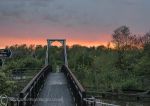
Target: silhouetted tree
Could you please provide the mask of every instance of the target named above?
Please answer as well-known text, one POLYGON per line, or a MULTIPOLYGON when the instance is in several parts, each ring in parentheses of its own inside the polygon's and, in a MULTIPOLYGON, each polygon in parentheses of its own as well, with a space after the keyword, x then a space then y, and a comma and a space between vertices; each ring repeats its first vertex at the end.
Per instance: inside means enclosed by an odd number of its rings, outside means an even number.
POLYGON ((113 36, 113 42, 115 45, 116 49, 121 50, 125 49, 125 48, 128 44, 128 38, 130 35, 130 31, 128 27, 126 26, 122 26, 118 28, 114 31, 114 32, 112 36, 113 36))
POLYGON ((127 47, 128 43, 128 38, 130 35, 130 31, 128 27, 126 26, 122 26, 118 28, 114 31, 114 32, 112 36, 113 36, 113 42, 115 45, 116 50, 117 48, 118 55, 118 59, 116 64, 116 68, 117 67, 121 70, 125 70, 125 58, 124 60, 125 55, 125 51, 127 47))

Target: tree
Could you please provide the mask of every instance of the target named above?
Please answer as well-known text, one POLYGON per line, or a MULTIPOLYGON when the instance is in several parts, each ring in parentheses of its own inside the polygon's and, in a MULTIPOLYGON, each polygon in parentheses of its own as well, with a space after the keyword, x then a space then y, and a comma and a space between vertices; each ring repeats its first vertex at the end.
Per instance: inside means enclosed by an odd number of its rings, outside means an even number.
POLYGON ((113 43, 114 43, 116 48, 120 50, 120 49, 124 49, 128 44, 128 38, 130 35, 130 31, 128 27, 126 26, 122 26, 118 28, 114 31, 114 32, 112 36, 113 36, 113 43))
POLYGON ((144 36, 144 40, 145 38, 144 43, 145 41, 144 46, 144 53, 146 54, 143 54, 148 56, 146 57, 150 59, 150 31, 148 34, 147 32, 144 36))
POLYGON ((143 38, 144 42, 144 44, 150 44, 150 32, 149 32, 145 34, 143 38))
POLYGON ((126 26, 122 26, 118 28, 114 31, 114 32, 112 36, 113 36, 113 42, 115 45, 116 50, 117 48, 118 58, 118 59, 116 63, 116 67, 120 69, 121 70, 125 70, 126 66, 125 68, 126 64, 125 59, 125 51, 128 46, 128 39, 131 33, 130 32, 129 28, 126 26))

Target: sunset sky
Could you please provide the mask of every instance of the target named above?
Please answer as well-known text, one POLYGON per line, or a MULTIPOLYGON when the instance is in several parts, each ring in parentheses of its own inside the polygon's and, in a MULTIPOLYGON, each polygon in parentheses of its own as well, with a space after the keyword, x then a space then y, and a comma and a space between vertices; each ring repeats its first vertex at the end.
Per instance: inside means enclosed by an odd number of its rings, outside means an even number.
POLYGON ((67 44, 71 45, 74 44, 80 44, 88 46, 98 45, 102 44, 107 45, 107 42, 111 41, 111 35, 116 28, 125 25, 129 26, 132 32, 136 34, 142 34, 150 31, 150 0, 0 0, 0 48, 1 48, 7 45, 20 44, 42 44, 42 45, 46 44, 46 38, 63 38, 67 39, 67 44))

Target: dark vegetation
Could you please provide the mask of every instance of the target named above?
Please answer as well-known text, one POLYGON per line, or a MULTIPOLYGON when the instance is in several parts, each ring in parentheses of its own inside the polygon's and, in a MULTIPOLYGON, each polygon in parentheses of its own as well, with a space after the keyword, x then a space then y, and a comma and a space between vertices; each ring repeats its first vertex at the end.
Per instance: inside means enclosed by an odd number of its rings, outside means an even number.
MULTIPOLYGON (((150 90, 150 33, 145 33, 147 34, 138 36, 132 34, 127 26, 123 26, 116 29, 112 35, 113 37, 112 43, 114 48, 110 48, 108 43, 108 47, 103 46, 93 47, 86 47, 78 45, 74 45, 71 47, 67 47, 67 50, 69 67, 88 91, 95 91, 99 92, 106 91, 120 92, 127 89, 138 90, 136 89, 143 90, 150 90)), ((27 47, 26 45, 17 45, 9 47, 14 53, 12 58, 6 60, 4 67, 0 69, 0 94, 12 94, 14 91, 14 89, 20 89, 40 70, 34 68, 39 68, 43 67, 45 58, 46 46, 39 46, 41 45, 27 47), (23 80, 24 81, 18 80, 12 80, 12 74, 13 70, 18 69, 20 72, 22 68, 27 68, 22 72, 27 73, 26 76, 30 76, 23 80)), ((50 57, 53 64, 53 69, 63 64, 62 59, 62 47, 52 46, 51 49, 50 57)))

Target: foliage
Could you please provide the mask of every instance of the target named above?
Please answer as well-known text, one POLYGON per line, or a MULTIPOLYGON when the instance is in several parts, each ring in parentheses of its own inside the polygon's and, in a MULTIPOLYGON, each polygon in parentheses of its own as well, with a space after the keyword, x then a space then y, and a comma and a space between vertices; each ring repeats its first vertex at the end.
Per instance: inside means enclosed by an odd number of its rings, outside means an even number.
MULTIPOLYGON (((92 47, 87 47, 78 45, 74 45, 71 47, 67 47, 68 60, 69 66, 73 72, 79 80, 87 90, 102 91, 109 91, 120 92, 125 89, 142 89, 146 90, 150 89, 149 83, 150 81, 150 42, 150 34, 146 33, 145 35, 141 36, 132 35, 129 28, 126 26, 121 26, 114 31, 113 36, 113 43, 115 48, 110 48, 108 43, 108 48, 104 46, 92 47)), ((44 63, 45 57, 46 46, 39 45, 35 46, 32 45, 28 47, 25 45, 16 45, 9 47, 15 54, 11 59, 7 59, 4 68, 0 70, 0 89, 1 87, 0 93, 11 93, 15 86, 15 82, 11 81, 9 77, 12 73, 12 70, 18 68, 38 68, 42 67, 44 63)), ((61 66, 63 63, 62 53, 63 48, 55 46, 50 48, 50 58, 49 56, 50 61, 53 66, 54 70, 55 70, 57 66, 61 66)), ((31 70, 25 70, 28 72, 31 70)))
POLYGON ((9 80, 6 76, 5 73, 1 72, 0 73, 0 94, 7 94, 7 95, 11 93, 13 88, 15 87, 14 84, 14 82, 9 80))

